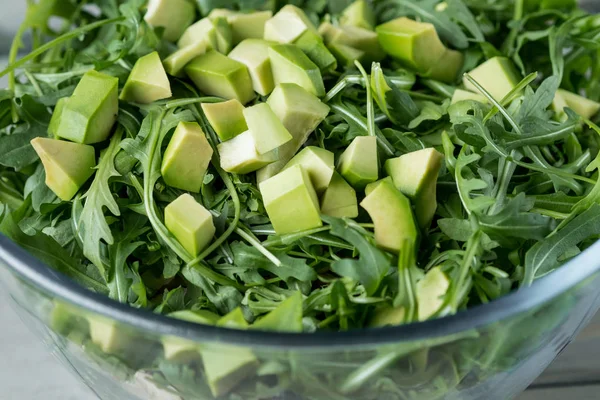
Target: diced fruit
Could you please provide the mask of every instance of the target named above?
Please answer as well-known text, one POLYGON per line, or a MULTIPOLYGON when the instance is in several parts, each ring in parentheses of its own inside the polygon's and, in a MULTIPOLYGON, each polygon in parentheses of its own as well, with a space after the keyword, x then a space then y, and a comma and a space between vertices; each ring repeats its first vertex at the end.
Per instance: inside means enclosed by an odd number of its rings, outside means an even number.
POLYGON ((255 138, 252 132, 249 130, 229 140, 218 145, 218 152, 220 156, 221 168, 228 172, 240 174, 246 174, 257 170, 265 166, 278 160, 278 151, 276 150, 262 155, 257 152, 255 138))
POLYGON ((274 87, 273 75, 268 50, 272 43, 262 39, 246 39, 233 49, 229 55, 230 58, 244 64, 248 69, 251 78, 254 91, 263 96, 270 94, 274 87))
POLYGON ((361 205, 369 214, 375 226, 375 239, 378 246, 388 251, 397 253, 404 249, 407 243, 412 244, 416 242, 418 233, 409 199, 404 195, 388 180, 382 180, 374 187, 361 203, 361 205))
MULTIPOLYGON (((185 363, 190 363, 200 359, 200 347, 196 342, 178 338, 164 337, 162 341, 165 359, 172 362, 185 363)), ((169 317, 204 325, 215 325, 220 318, 218 315, 206 310, 193 311, 189 310, 175 312, 168 314, 169 317)))
POLYGON ((120 98, 122 100, 146 104, 159 100, 168 98, 172 96, 170 83, 159 56, 157 52, 153 52, 139 59, 134 66, 123 89, 120 98))
POLYGON ((355 190, 346 182, 342 176, 335 172, 332 177, 331 182, 323 194, 321 200, 321 213, 329 216, 341 218, 345 217, 350 218, 356 218, 358 215, 358 209, 357 196, 355 190))
POLYGON ((148 24, 154 27, 164 27, 164 38, 172 42, 177 41, 186 29, 195 20, 195 7, 189 0, 149 0, 146 14, 144 18, 148 24))
POLYGON ((50 123, 48 127, 48 134, 54 137, 57 138, 58 129, 60 123, 63 110, 66 103, 69 97, 65 97, 58 100, 54 109, 50 123))
POLYGON ((227 101, 218 103, 203 103, 202 106, 203 111, 214 130, 222 141, 227 141, 249 129, 243 114, 244 107, 237 99, 227 101))
POLYGON ((62 200, 67 201, 71 200, 81 187, 94 173, 94 168, 96 165, 94 148, 90 146, 53 139, 39 137, 32 140, 31 144, 43 163, 46 174, 46 185, 62 200))
POLYGON ((229 58, 214 50, 212 50, 196 58, 188 64, 185 68, 187 74, 201 91, 208 95, 212 95, 228 99, 237 99, 243 104, 247 103, 255 97, 249 73, 245 65, 229 58))
POLYGON ((442 165, 443 155, 433 148, 425 149, 405 154, 399 157, 387 160, 385 164, 386 171, 393 180, 395 186, 404 194, 413 200, 415 207, 415 213, 420 227, 426 229, 431 223, 437 207, 436 192, 436 188, 439 171, 442 165))
POLYGON ((212 20, 208 18, 203 18, 186 29, 177 44, 179 48, 184 48, 202 42, 209 44, 211 48, 216 49, 218 45, 217 42, 216 30, 212 20))
POLYGON ((307 30, 293 43, 300 48, 308 57, 312 61, 317 65, 322 72, 333 70, 337 69, 337 60, 325 45, 320 35, 312 30, 307 30))
POLYGON ((322 77, 318 66, 311 61, 296 45, 283 44, 285 45, 274 45, 268 49, 270 59, 271 59, 274 81, 276 85, 283 83, 295 83, 297 84, 316 96, 321 97, 325 95, 325 90, 322 77))
POLYGON ((339 63, 340 64, 346 67, 353 66, 355 61, 363 62, 366 58, 366 54, 364 51, 353 48, 349 46, 338 43, 331 43, 328 47, 331 52, 339 63))
POLYGON ((377 138, 373 136, 357 136, 342 154, 338 162, 338 170, 343 177, 356 189, 363 189, 368 183, 375 182, 378 178, 378 167, 377 138))
POLYGON ((317 195, 306 171, 301 166, 296 165, 263 182, 259 185, 266 209, 275 230, 279 235, 316 228, 322 226, 317 195))
POLYGON ((129 349, 131 346, 131 336, 124 333, 118 324, 114 321, 105 320, 94 317, 89 317, 90 335, 91 341, 105 353, 121 356, 128 353, 129 349))
POLYGON ((374 28, 376 21, 375 15, 370 4, 365 0, 357 0, 348 6, 342 13, 340 17, 340 25, 347 25, 359 27, 370 30, 374 28))
POLYGON ((416 283, 416 295, 418 306, 418 317, 420 321, 424 321, 430 318, 438 312, 444 303, 444 297, 449 289, 450 283, 449 279, 439 266, 428 271, 424 278, 416 283))
POLYGON ((589 119, 596 115, 600 110, 600 103, 590 100, 584 97, 574 93, 568 91, 560 88, 557 92, 556 96, 561 97, 566 105, 578 114, 584 118, 589 119))
POLYGON ((210 163, 213 154, 213 150, 200 126, 194 122, 180 122, 166 150, 163 158, 161 170, 164 181, 169 186, 196 193, 200 192, 203 183, 204 177, 210 163))
POLYGON ((187 64, 195 58, 206 53, 208 51, 213 49, 211 44, 210 44, 205 41, 201 41, 194 44, 180 49, 171 54, 164 60, 163 65, 167 73, 172 76, 180 77, 184 76, 183 70, 187 64))
POLYGON ((71 304, 58 300, 53 301, 54 306, 50 316, 50 328, 55 332, 63 336, 67 336, 72 332, 82 333, 89 330, 88 323, 80 310, 71 304))
POLYGON ((231 50, 233 46, 233 34, 231 26, 225 17, 222 17, 211 20, 215 28, 216 41, 217 45, 217 50, 223 54, 227 55, 231 50))
POLYGON ((303 329, 302 319, 303 315, 303 297, 300 291, 296 292, 284 301, 275 309, 254 323, 251 328, 256 330, 301 333, 303 329))
POLYGON ((475 93, 465 90, 460 89, 456 89, 451 100, 451 105, 465 100, 472 100, 477 101, 481 103, 487 104, 488 102, 487 98, 479 94, 475 93))
POLYGON ((279 148, 279 161, 269 165, 257 172, 257 178, 258 182, 264 181, 280 172, 287 163, 296 153, 306 141, 308 137, 325 118, 329 113, 329 107, 323 103, 315 96, 296 84, 290 83, 284 83, 276 87, 267 101, 269 105, 280 120, 294 138, 279 148))
POLYGON ((61 138, 84 144, 92 144, 101 142, 107 139, 116 120, 119 108, 118 101, 118 78, 94 71, 89 71, 82 77, 73 94, 64 105, 57 131, 57 135, 61 138))
POLYGON ((403 324, 405 320, 406 314, 405 308, 401 307, 396 308, 388 307, 382 307, 375 310, 369 324, 370 327, 376 327, 397 326, 403 324))
POLYGON ((213 221, 212 215, 205 207, 200 204, 189 194, 183 194, 165 208, 165 224, 167 228, 175 237, 190 255, 196 256, 211 242, 216 231, 213 221))
POLYGON ((248 329, 249 325, 244 316, 242 309, 239 307, 232 311, 228 314, 219 319, 216 326, 234 329, 248 329))
POLYGON ((278 148, 293 139, 291 135, 267 103, 259 103, 242 111, 249 129, 253 136, 256 150, 261 155, 268 153, 278 148))
POLYGON ((209 16, 209 18, 214 18, 223 15, 227 17, 227 19, 231 26, 233 35, 233 44, 235 45, 246 39, 263 39, 264 37, 265 27, 266 21, 270 19, 273 15, 271 11, 264 11, 248 13, 234 12, 229 11, 228 13, 218 12, 221 10, 213 10, 209 16))
POLYGON ((264 39, 280 43, 292 43, 304 33, 308 30, 310 30, 316 33, 316 29, 303 10, 293 5, 286 5, 276 14, 265 23, 264 39))
MULTIPOLYGON (((498 101, 502 100, 520 81, 518 74, 510 60, 504 57, 495 57, 488 60, 471 71, 469 75, 483 87, 493 97, 498 101)), ((466 89, 479 94, 478 89, 465 78, 464 83, 466 89)))
POLYGON ((329 46, 336 44, 347 46, 364 52, 364 56, 359 60, 362 62, 372 62, 379 61, 385 57, 385 53, 380 45, 377 33, 363 28, 352 26, 342 26, 336 27, 328 23, 322 23, 319 29, 319 33, 323 36, 325 43, 329 46))
POLYGON ((461 52, 449 49, 446 49, 443 55, 433 67, 422 75, 442 82, 451 83, 455 82, 457 80, 457 76, 464 65, 464 56, 461 52))
POLYGON ((319 194, 326 190, 330 183, 335 170, 334 159, 334 154, 331 152, 322 148, 314 146, 310 146, 305 148, 290 160, 288 164, 284 168, 284 170, 295 165, 300 165, 308 174, 315 190, 319 194))
POLYGON ((244 380, 254 375, 258 366, 258 360, 252 351, 245 347, 229 346, 226 347, 218 346, 214 348, 207 348, 202 351, 202 359, 207 382, 214 397, 219 397, 224 396, 244 380))

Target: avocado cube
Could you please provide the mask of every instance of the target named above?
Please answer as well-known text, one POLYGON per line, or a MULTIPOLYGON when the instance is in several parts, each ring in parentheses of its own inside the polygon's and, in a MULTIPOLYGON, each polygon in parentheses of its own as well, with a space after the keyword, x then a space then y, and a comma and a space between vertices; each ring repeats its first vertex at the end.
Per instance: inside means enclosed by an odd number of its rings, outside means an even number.
POLYGON ((66 103, 69 97, 63 97, 58 100, 52 115, 48 128, 48 134, 54 138, 58 138, 57 134, 59 125, 61 120, 63 110, 66 103))
POLYGON ((393 308, 391 307, 380 307, 375 310, 369 322, 369 327, 378 328, 376 327, 397 326, 405 323, 406 311, 404 307, 393 308))
MULTIPOLYGON (((470 72, 469 75, 483 87, 496 101, 501 101, 520 81, 519 75, 512 63, 508 58, 502 57, 494 57, 481 64, 470 72)), ((464 83, 467 90, 477 93, 480 91, 465 78, 464 83)))
POLYGON ((293 137, 294 138, 279 148, 279 160, 269 165, 257 172, 257 178, 258 182, 264 181, 280 172, 287 163, 296 153, 306 141, 308 137, 327 116, 330 109, 315 96, 296 84, 290 83, 284 83, 276 87, 267 101, 267 103, 293 137))
POLYGON ((309 30, 315 33, 317 32, 316 28, 305 14, 303 10, 293 5, 286 5, 270 19, 265 24, 264 39, 280 43, 292 43, 304 33, 309 30))
POLYGON ((317 65, 322 72, 334 70, 337 68, 337 60, 325 45, 320 35, 312 30, 307 30, 293 43, 300 48, 308 57, 312 61, 317 65))
POLYGON ((300 333, 303 331, 303 325, 302 321, 303 315, 303 296, 301 292, 297 291, 288 298, 279 304, 275 309, 271 311, 265 316, 255 322, 250 328, 254 330, 273 331, 281 332, 300 333))
POLYGON ((589 119, 596 115, 600 110, 600 103, 590 100, 584 97, 574 93, 568 91, 563 89, 558 89, 556 94, 556 98, 559 98, 563 105, 562 107, 559 107, 557 111, 562 111, 566 105, 578 114, 584 118, 589 119))
POLYGON ((116 120, 119 108, 118 99, 118 78, 94 71, 88 71, 82 78, 71 97, 64 104, 57 131, 57 135, 61 138, 83 144, 92 144, 101 142, 107 139, 116 120))
POLYGON ((249 129, 254 137, 255 147, 257 152, 262 155, 270 152, 275 149, 292 140, 291 135, 267 103, 259 103, 242 111, 249 129))
POLYGON ((227 55, 231 50, 233 46, 233 34, 231 26, 225 17, 221 17, 212 20, 213 25, 215 28, 216 40, 217 46, 217 50, 222 53, 227 55))
POLYGON ((433 148, 429 148, 405 154, 399 157, 387 160, 385 164, 385 169, 387 173, 392 179, 394 184, 400 191, 411 199, 415 207, 415 212, 419 225, 422 229, 426 229, 431 223, 437 207, 436 192, 437 180, 440 169, 442 165, 443 155, 433 148))
POLYGON ((321 214, 339 218, 356 218, 358 215, 358 204, 356 192, 352 186, 345 181, 343 177, 336 172, 334 172, 330 183, 321 198, 321 214))
POLYGON ((338 170, 343 177, 356 189, 363 189, 367 184, 377 181, 378 177, 378 167, 377 138, 373 136, 357 136, 342 154, 338 161, 338 170))
POLYGON ((183 72, 186 65, 195 58, 206 53, 208 51, 213 49, 211 44, 205 41, 200 41, 195 44, 177 50, 166 58, 163 63, 165 70, 169 75, 182 78, 186 75, 183 72))
POLYGON ((318 66, 311 61, 297 46, 289 44, 273 45, 268 50, 272 66, 274 81, 276 85, 283 83, 295 83, 302 87, 317 97, 321 97, 325 95, 325 90, 323 80, 318 66))
POLYGON ((269 95, 274 88, 273 74, 271 66, 271 62, 269 57, 268 50, 272 43, 262 39, 246 39, 236 46, 229 55, 230 58, 244 64, 248 69, 251 78, 254 91, 263 96, 269 95))
POLYGON ((221 143, 217 146, 218 152, 220 156, 221 168, 228 172, 240 174, 246 174, 257 170, 265 166, 278 160, 278 149, 264 154, 259 154, 256 148, 255 135, 249 130, 225 142, 221 143))
POLYGON ((340 24, 344 26, 353 26, 371 30, 374 28, 376 21, 375 15, 371 6, 366 0, 356 0, 345 9, 343 11, 340 17, 340 24))
POLYGON ((202 351, 202 359, 207 382, 214 397, 224 396, 237 386, 244 380, 256 374, 258 366, 258 360, 252 351, 245 347, 230 346, 224 347, 219 346, 215 348, 207 348, 202 351))
POLYGON ((68 303, 57 300, 53 301, 54 306, 51 313, 49 321, 49 325, 52 330, 62 336, 66 337, 73 333, 84 334, 89 331, 89 325, 82 312, 76 307, 68 303))
POLYGON ((213 150, 204 133, 200 126, 195 122, 180 122, 173 135, 166 150, 162 161, 161 172, 165 183, 169 186, 195 193, 199 193, 203 184, 204 178, 213 154, 213 150))
POLYGON ((318 198, 307 172, 299 165, 295 165, 259 184, 259 186, 267 213, 277 234, 281 235, 321 227, 322 223, 320 216, 318 198))
POLYGON ((233 39, 233 45, 236 45, 246 39, 264 39, 265 24, 273 15, 271 11, 261 11, 248 13, 236 12, 231 12, 229 9, 227 13, 217 9, 212 11, 208 18, 215 18, 219 16, 225 16, 230 24, 232 29, 233 39))
POLYGON ((328 45, 328 48, 334 56, 339 64, 345 67, 352 67, 355 61, 358 61, 362 63, 367 59, 367 55, 364 51, 345 45, 338 43, 332 43, 328 45))
POLYGON ((296 165, 302 166, 309 176, 317 194, 323 193, 330 183, 335 170, 334 155, 332 152, 316 146, 310 146, 305 148, 290 160, 284 168, 284 170, 296 165))
POLYGON ((418 315, 419 321, 424 321, 430 318, 438 312, 439 312, 444 303, 444 298, 450 286, 450 282, 448 277, 439 266, 428 271, 424 278, 417 282, 416 287, 416 296, 418 307, 418 315))
POLYGON ((225 99, 236 99, 244 105, 255 97, 252 87, 252 82, 248 70, 245 65, 229 58, 215 50, 211 50, 205 54, 198 57, 193 60, 185 67, 185 71, 199 89, 206 94, 224 98, 225 99))
POLYGON ((120 97, 121 100, 145 104, 151 103, 158 100, 169 98, 172 96, 170 83, 160 58, 156 51, 138 59, 127 80, 120 97))
MULTIPOLYGON (((164 337, 162 341, 165 359, 169 361, 187 364, 200 359, 200 353, 201 349, 199 345, 195 342, 183 339, 171 337, 164 337)), ((193 311, 189 310, 184 310, 171 313, 166 316, 203 325, 215 325, 220 317, 212 312, 204 310, 193 311)))
POLYGON ((40 158, 45 170, 46 176, 46 184, 62 201, 70 201, 83 185, 94 173, 96 164, 95 149, 91 146, 59 140, 39 137, 32 140, 31 144, 40 158))
POLYGON ((213 221, 212 215, 205 207, 200 204, 189 194, 183 194, 165 208, 165 224, 167 228, 191 256, 196 257, 211 242, 216 231, 213 221))
POLYGON ((371 189, 360 205, 368 212, 375 226, 375 240, 377 245, 386 250, 394 253, 398 253, 403 250, 406 243, 415 243, 418 237, 418 233, 409 199, 404 195, 388 180, 382 180, 371 189))
POLYGON ((477 101, 486 105, 488 102, 487 98, 477 93, 476 93, 461 89, 456 89, 453 94, 451 101, 451 105, 461 101, 470 100, 477 101))
POLYGON ((226 315, 220 318, 217 323, 217 326, 229 328, 234 329, 248 329, 249 325, 244 316, 242 309, 238 307, 226 315))
POLYGON ((88 320, 90 328, 90 336, 92 343, 99 347, 104 353, 116 355, 121 357, 126 354, 131 346, 131 336, 124 333, 117 322, 108 320, 101 319, 97 317, 88 317, 88 320))
POLYGON ((164 28, 164 38, 169 41, 173 42, 178 40, 183 33, 192 23, 195 19, 195 7, 189 0, 149 0, 147 10, 144 18, 149 25, 153 27, 160 27, 164 28))
POLYGON ((446 83, 454 83, 457 79, 457 77, 464 64, 464 56, 461 52, 449 49, 446 49, 445 51, 438 61, 426 72, 421 75, 446 83))
POLYGON ((211 48, 216 49, 218 48, 216 29, 213 20, 207 18, 203 18, 187 28, 179 40, 177 44, 180 49, 183 48, 194 45, 200 42, 206 42, 211 48))
POLYGON ((359 60, 366 63, 379 61, 385 57, 385 53, 380 45, 377 33, 369 30, 354 26, 343 26, 335 27, 327 22, 320 25, 319 32, 323 37, 325 42, 328 46, 335 44, 347 46, 364 52, 364 56, 359 60))
POLYGON ((249 129, 243 114, 244 107, 238 100, 234 99, 228 101, 216 103, 203 103, 202 106, 203 111, 214 130, 222 141, 227 141, 249 129))

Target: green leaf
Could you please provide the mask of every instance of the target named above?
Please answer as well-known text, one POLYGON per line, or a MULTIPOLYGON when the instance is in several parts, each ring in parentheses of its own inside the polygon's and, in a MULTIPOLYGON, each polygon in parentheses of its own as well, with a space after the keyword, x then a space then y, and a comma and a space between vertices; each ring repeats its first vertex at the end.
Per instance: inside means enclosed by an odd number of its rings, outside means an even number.
POLYGON ((47 136, 46 131, 42 126, 38 125, 23 124, 16 129, 12 134, 5 136, 0 136, 0 164, 9 167, 19 170, 32 164, 39 160, 38 156, 30 143, 34 138, 47 136))

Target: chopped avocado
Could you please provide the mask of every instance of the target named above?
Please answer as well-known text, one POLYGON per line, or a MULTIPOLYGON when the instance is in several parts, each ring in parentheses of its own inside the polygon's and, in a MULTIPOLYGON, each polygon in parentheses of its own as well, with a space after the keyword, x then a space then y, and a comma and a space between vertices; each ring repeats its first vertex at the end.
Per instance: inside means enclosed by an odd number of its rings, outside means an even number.
MULTIPOLYGON (((201 350, 199 345, 195 342, 179 338, 165 337, 162 341, 165 359, 172 362, 185 363, 190 363, 199 359, 201 350)), ((210 325, 215 325, 220 318, 218 315, 206 310, 193 311, 188 310, 174 312, 167 315, 169 317, 199 324, 210 325)))
POLYGON ((316 96, 321 97, 325 95, 325 90, 323 80, 318 66, 311 61, 297 46, 288 44, 273 45, 268 50, 272 65, 274 80, 276 85, 283 83, 295 83, 297 84, 316 96))
POLYGON ((233 34, 231 26, 225 17, 220 17, 212 20, 213 25, 215 28, 216 41, 217 45, 217 50, 223 54, 227 55, 231 50, 233 46, 233 34))
POLYGON ((317 195, 307 172, 299 165, 295 165, 260 183, 259 186, 267 213, 277 234, 281 235, 321 227, 322 223, 317 195))
POLYGON ((374 62, 379 61, 385 57, 385 53, 380 45, 377 33, 363 28, 352 26, 342 26, 336 27, 326 22, 319 27, 319 31, 323 37, 326 44, 330 47, 335 44, 347 46, 363 52, 363 57, 358 61, 365 62, 374 62))
POLYGON ((234 48, 229 55, 230 58, 246 65, 250 74, 254 91, 263 96, 269 95, 272 91, 274 87, 273 75, 268 50, 272 43, 262 39, 246 39, 234 48))
POLYGON ((317 195, 324 192, 328 187, 335 171, 334 156, 332 152, 316 146, 310 146, 305 148, 292 158, 284 168, 284 170, 293 166, 298 165, 302 166, 305 171, 307 171, 317 195))
POLYGON ((253 136, 256 150, 260 155, 268 153, 278 148, 293 139, 291 135, 267 103, 259 103, 242 111, 249 129, 253 136))
POLYGON ((91 341, 105 353, 120 356, 127 354, 129 349, 131 346, 131 336, 125 333, 117 322, 109 320, 106 320, 95 317, 88 317, 91 341))
POLYGON ((228 172, 240 174, 246 174, 257 170, 265 166, 278 160, 278 149, 265 154, 259 154, 256 148, 256 144, 255 137, 252 132, 248 130, 225 142, 221 143, 217 146, 220 157, 221 168, 228 172))
POLYGON ((101 73, 92 70, 83 75, 72 96, 64 104, 57 131, 58 137, 78 143, 89 144, 99 143, 107 139, 116 120, 119 108, 118 99, 118 78, 101 73))
POLYGON ((451 100, 451 105, 465 100, 472 100, 477 101, 486 105, 488 102, 487 98, 480 94, 461 89, 456 89, 451 100))
MULTIPOLYGON (((520 81, 518 73, 509 59, 504 57, 495 57, 488 60, 469 72, 469 75, 476 81, 498 101, 502 100, 520 81)), ((464 83, 467 90, 477 93, 479 93, 478 89, 465 78, 464 83)))
POLYGON ((364 51, 353 48, 349 46, 338 43, 332 43, 327 46, 338 62, 338 63, 346 67, 353 66, 355 61, 363 62, 366 58, 366 54, 364 51))
POLYGON ((406 242, 415 243, 417 239, 418 233, 409 199, 404 195, 388 180, 381 180, 378 185, 374 186, 370 192, 360 204, 369 214, 375 226, 375 239, 378 246, 391 252, 398 253, 404 248, 406 242))
POLYGON ((185 67, 185 71, 199 89, 207 95, 212 95, 228 99, 237 99, 244 105, 255 97, 252 87, 252 82, 248 70, 245 65, 237 61, 231 59, 215 50, 212 50, 196 58, 185 67))
POLYGON ((423 229, 429 228, 437 207, 436 192, 437 179, 443 160, 443 155, 433 148, 425 149, 405 154, 399 157, 387 160, 385 164, 386 171, 393 180, 395 186, 404 194, 410 198, 415 206, 415 213, 419 226, 423 229))
POLYGON ((320 35, 312 30, 307 30, 293 43, 300 48, 308 57, 312 61, 317 65, 322 72, 331 71, 337 69, 337 60, 325 45, 320 35))
POLYGON ((195 19, 195 6, 189 0, 149 0, 147 10, 144 19, 149 25, 156 28, 160 27, 164 28, 164 38, 169 41, 173 42, 178 40, 183 33, 195 19))
POLYGON ((280 43, 292 43, 301 36, 304 32, 309 31, 317 32, 316 28, 305 14, 303 10, 293 5, 286 5, 270 19, 265 23, 264 39, 280 43))
POLYGON ((406 314, 405 308, 401 307, 396 308, 388 307, 382 307, 375 310, 371 319, 369 323, 369 327, 378 328, 376 327, 397 326, 403 324, 405 320, 406 314))
POLYGON ((69 97, 63 97, 58 100, 54 109, 50 123, 48 127, 48 134, 55 138, 58 138, 57 134, 64 107, 69 97))
POLYGON ((192 192, 199 193, 201 189, 205 175, 213 155, 213 150, 200 126, 195 122, 180 122, 171 139, 163 157, 161 172, 166 185, 176 188, 192 192))
POLYGON ((46 184, 58 197, 64 201, 70 201, 81 187, 95 172, 94 167, 96 166, 95 149, 91 146, 59 140, 39 137, 32 140, 31 144, 41 160, 45 170, 46 176, 46 184))
POLYGON ((464 64, 464 56, 461 52, 449 49, 447 48, 442 56, 435 65, 422 75, 424 76, 432 78, 436 80, 448 83, 454 83, 457 79, 457 77, 464 64))
POLYGON ((183 72, 185 66, 195 58, 213 49, 211 44, 210 44, 205 41, 199 41, 197 43, 184 48, 179 49, 170 55, 164 60, 163 65, 167 73, 172 76, 181 77, 185 75, 183 72))
POLYGON ((378 169, 377 138, 373 136, 357 136, 342 154, 338 161, 338 170, 343 177, 356 189, 363 189, 368 183, 375 182, 378 178, 378 169))
POLYGON ((340 17, 340 24, 345 25, 354 26, 370 30, 373 30, 376 20, 372 7, 366 0, 356 0, 345 9, 340 17))
POLYGON ((122 100, 145 104, 151 103, 157 100, 169 98, 172 96, 170 83, 160 58, 156 51, 138 59, 128 78, 121 94, 120 99, 122 100))
MULTIPOLYGON (((226 15, 228 21, 231 25, 233 36, 233 44, 235 45, 246 39, 264 39, 265 24, 273 15, 271 11, 261 11, 257 12, 246 13, 234 12, 226 15)), ((218 16, 218 13, 211 13, 210 19, 218 16)))
POLYGON ((257 178, 258 182, 264 181, 280 172, 287 163, 296 153, 306 141, 308 137, 327 116, 329 113, 329 107, 323 103, 315 96, 296 84, 290 83, 284 83, 276 87, 267 101, 276 115, 294 138, 279 148, 279 160, 269 165, 257 172, 257 178))
POLYGON ((425 321, 437 313, 444 304, 444 297, 448 290, 450 285, 450 281, 446 274, 442 271, 440 267, 436 267, 428 271, 424 278, 416 283, 416 297, 418 305, 418 317, 420 321, 425 321))
POLYGON ((67 336, 73 332, 78 332, 83 333, 89 331, 88 322, 85 318, 80 310, 71 304, 57 300, 53 301, 54 306, 50 315, 49 324, 51 329, 62 336, 67 336))
POLYGON ((219 319, 216 326, 229 328, 234 329, 248 329, 249 325, 244 316, 242 309, 239 306, 228 314, 219 319))
POLYGON ((218 48, 216 29, 212 19, 207 18, 203 18, 186 29, 177 44, 180 49, 194 45, 203 42, 209 44, 211 48, 216 49, 218 48))
POLYGON ((302 293, 298 291, 282 302, 279 306, 257 321, 251 326, 251 329, 267 331, 292 332, 301 333, 303 330, 303 325, 302 321, 303 315, 303 297, 302 293))
POLYGON ((213 396, 218 397, 224 396, 237 386, 244 380, 256 374, 259 363, 253 352, 247 347, 227 346, 216 346, 202 350, 202 357, 205 375, 213 396))
POLYGON ((358 209, 357 196, 355 190, 345 181, 343 177, 336 172, 334 172, 330 183, 321 198, 321 213, 329 216, 341 218, 345 217, 350 218, 356 218, 358 215, 358 209))
POLYGON ((238 100, 233 99, 228 101, 217 103, 203 103, 202 106, 203 111, 214 130, 222 141, 226 141, 244 132, 248 129, 243 113, 244 107, 238 100))
POLYGON ((189 194, 183 194, 168 205, 165 209, 165 224, 167 228, 186 250, 190 254, 195 257, 211 242, 216 231, 213 221, 212 214, 189 194))
POLYGON ((590 100, 584 97, 574 93, 568 91, 560 88, 557 92, 557 97, 560 96, 563 100, 566 105, 578 114, 584 118, 589 119, 596 115, 600 110, 600 103, 590 100))

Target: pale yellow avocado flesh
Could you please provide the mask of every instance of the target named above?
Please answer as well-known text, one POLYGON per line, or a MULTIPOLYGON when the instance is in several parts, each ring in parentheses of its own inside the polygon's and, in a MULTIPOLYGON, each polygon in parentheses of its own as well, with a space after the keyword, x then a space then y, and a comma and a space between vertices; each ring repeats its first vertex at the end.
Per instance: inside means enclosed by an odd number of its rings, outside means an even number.
MULTIPOLYGON (((165 359, 173 362, 184 363, 189 363, 200 359, 200 355, 201 347, 195 342, 179 338, 171 337, 164 337, 162 342, 165 359)), ((187 310, 174 312, 167 315, 170 317, 199 324, 210 325, 215 325, 220 318, 218 315, 206 310, 193 311, 187 310)))
POLYGON ((235 45, 246 39, 264 39, 265 24, 273 15, 271 11, 263 11, 247 13, 238 12, 226 9, 214 9, 209 13, 208 18, 213 19, 221 17, 225 17, 231 26, 233 39, 233 45, 235 45))
POLYGON ((243 114, 245 118, 249 130, 254 138, 255 147, 257 152, 262 155, 266 154, 278 148, 284 144, 292 140, 292 136, 270 107, 268 103, 259 103, 243 110, 243 114))
POLYGON ((368 183, 375 182, 378 178, 378 169, 377 138, 373 136, 357 136, 339 158, 338 163, 338 171, 355 189, 363 189, 368 183))
POLYGON ((335 171, 334 154, 331 152, 322 148, 314 146, 305 147, 305 148, 292 158, 284 168, 284 170, 295 165, 300 165, 307 171, 315 189, 318 194, 322 193, 329 185, 335 171))
POLYGON ((297 291, 282 302, 278 306, 263 317, 257 320, 250 328, 254 330, 271 331, 299 333, 303 331, 303 325, 302 321, 303 313, 303 296, 301 292, 297 291))
POLYGON ((179 49, 170 55, 163 61, 163 65, 167 73, 172 76, 179 77, 184 77, 185 75, 183 71, 186 65, 195 58, 206 53, 208 51, 213 49, 211 44, 206 41, 201 41, 183 48, 179 49))
POLYGON ((221 140, 226 141, 248 130, 247 124, 243 114, 244 107, 236 98, 228 101, 216 103, 202 103, 202 109, 209 122, 221 140))
POLYGON ((165 224, 167 228, 179 242, 188 253, 193 257, 197 256, 212 240, 216 231, 211 213, 203 206, 199 203, 189 194, 183 194, 165 208, 165 224))
POLYGON ((139 59, 134 66, 122 91, 120 98, 122 100, 144 104, 151 103, 158 100, 169 98, 172 96, 170 83, 160 58, 157 52, 153 52, 139 59))
POLYGON ((483 95, 469 91, 461 89, 456 89, 451 100, 451 104, 455 104, 461 101, 470 100, 477 101, 484 104, 488 104, 488 99, 483 96, 483 95))
POLYGON ((365 0, 356 0, 345 9, 340 17, 340 24, 354 26, 370 30, 373 30, 376 22, 376 18, 373 11, 371 4, 365 0))
POLYGON ((292 43, 308 30, 315 32, 317 32, 316 28, 308 18, 303 10, 293 5, 286 5, 270 19, 265 23, 264 39, 280 43, 292 43))
POLYGON ((325 90, 322 76, 319 67, 310 60, 297 46, 289 44, 272 45, 268 50, 271 62, 274 80, 276 85, 284 83, 295 83, 314 95, 321 97, 325 95, 325 90))
POLYGON ((194 45, 200 42, 205 42, 215 49, 217 48, 217 42, 216 29, 211 19, 207 18, 203 18, 186 29, 177 44, 180 49, 194 45))
POLYGON ((248 130, 227 141, 220 143, 217 147, 220 158, 221 168, 228 172, 240 174, 246 174, 262 168, 278 160, 278 148, 272 151, 261 155, 257 152, 255 138, 252 132, 248 130))
POLYGON ((555 99, 555 104, 558 104, 557 111, 562 111, 565 106, 570 108, 584 118, 589 119, 596 115, 600 110, 600 103, 588 99, 575 93, 573 93, 563 89, 558 89, 555 99))
POLYGON ((442 271, 440 267, 436 267, 428 271, 424 278, 416 283, 416 295, 418 307, 418 317, 420 321, 424 321, 430 318, 440 310, 444 303, 444 296, 447 292, 450 285, 450 281, 446 274, 442 271))
POLYGON ((358 205, 356 192, 352 186, 345 181, 343 177, 336 172, 335 171, 328 186, 321 197, 321 214, 339 218, 356 218, 358 215, 358 205))
POLYGON ((161 27, 165 28, 164 33, 164 38, 169 41, 174 42, 178 40, 186 29, 190 26, 195 19, 196 14, 194 5, 190 2, 186 0, 149 0, 148 4, 147 11, 144 17, 145 21, 152 27, 161 27))
POLYGON ((228 56, 232 59, 237 61, 243 64, 247 67, 251 77, 254 91, 263 96, 269 95, 274 88, 273 74, 270 60, 268 50, 272 43, 261 39, 246 39, 235 47, 228 56))
MULTIPOLYGON (((487 91, 496 101, 501 101, 521 80, 513 64, 508 58, 502 57, 495 57, 486 61, 471 71, 469 75, 487 91)), ((466 89, 475 93, 480 93, 478 88, 465 78, 463 80, 466 89)))

